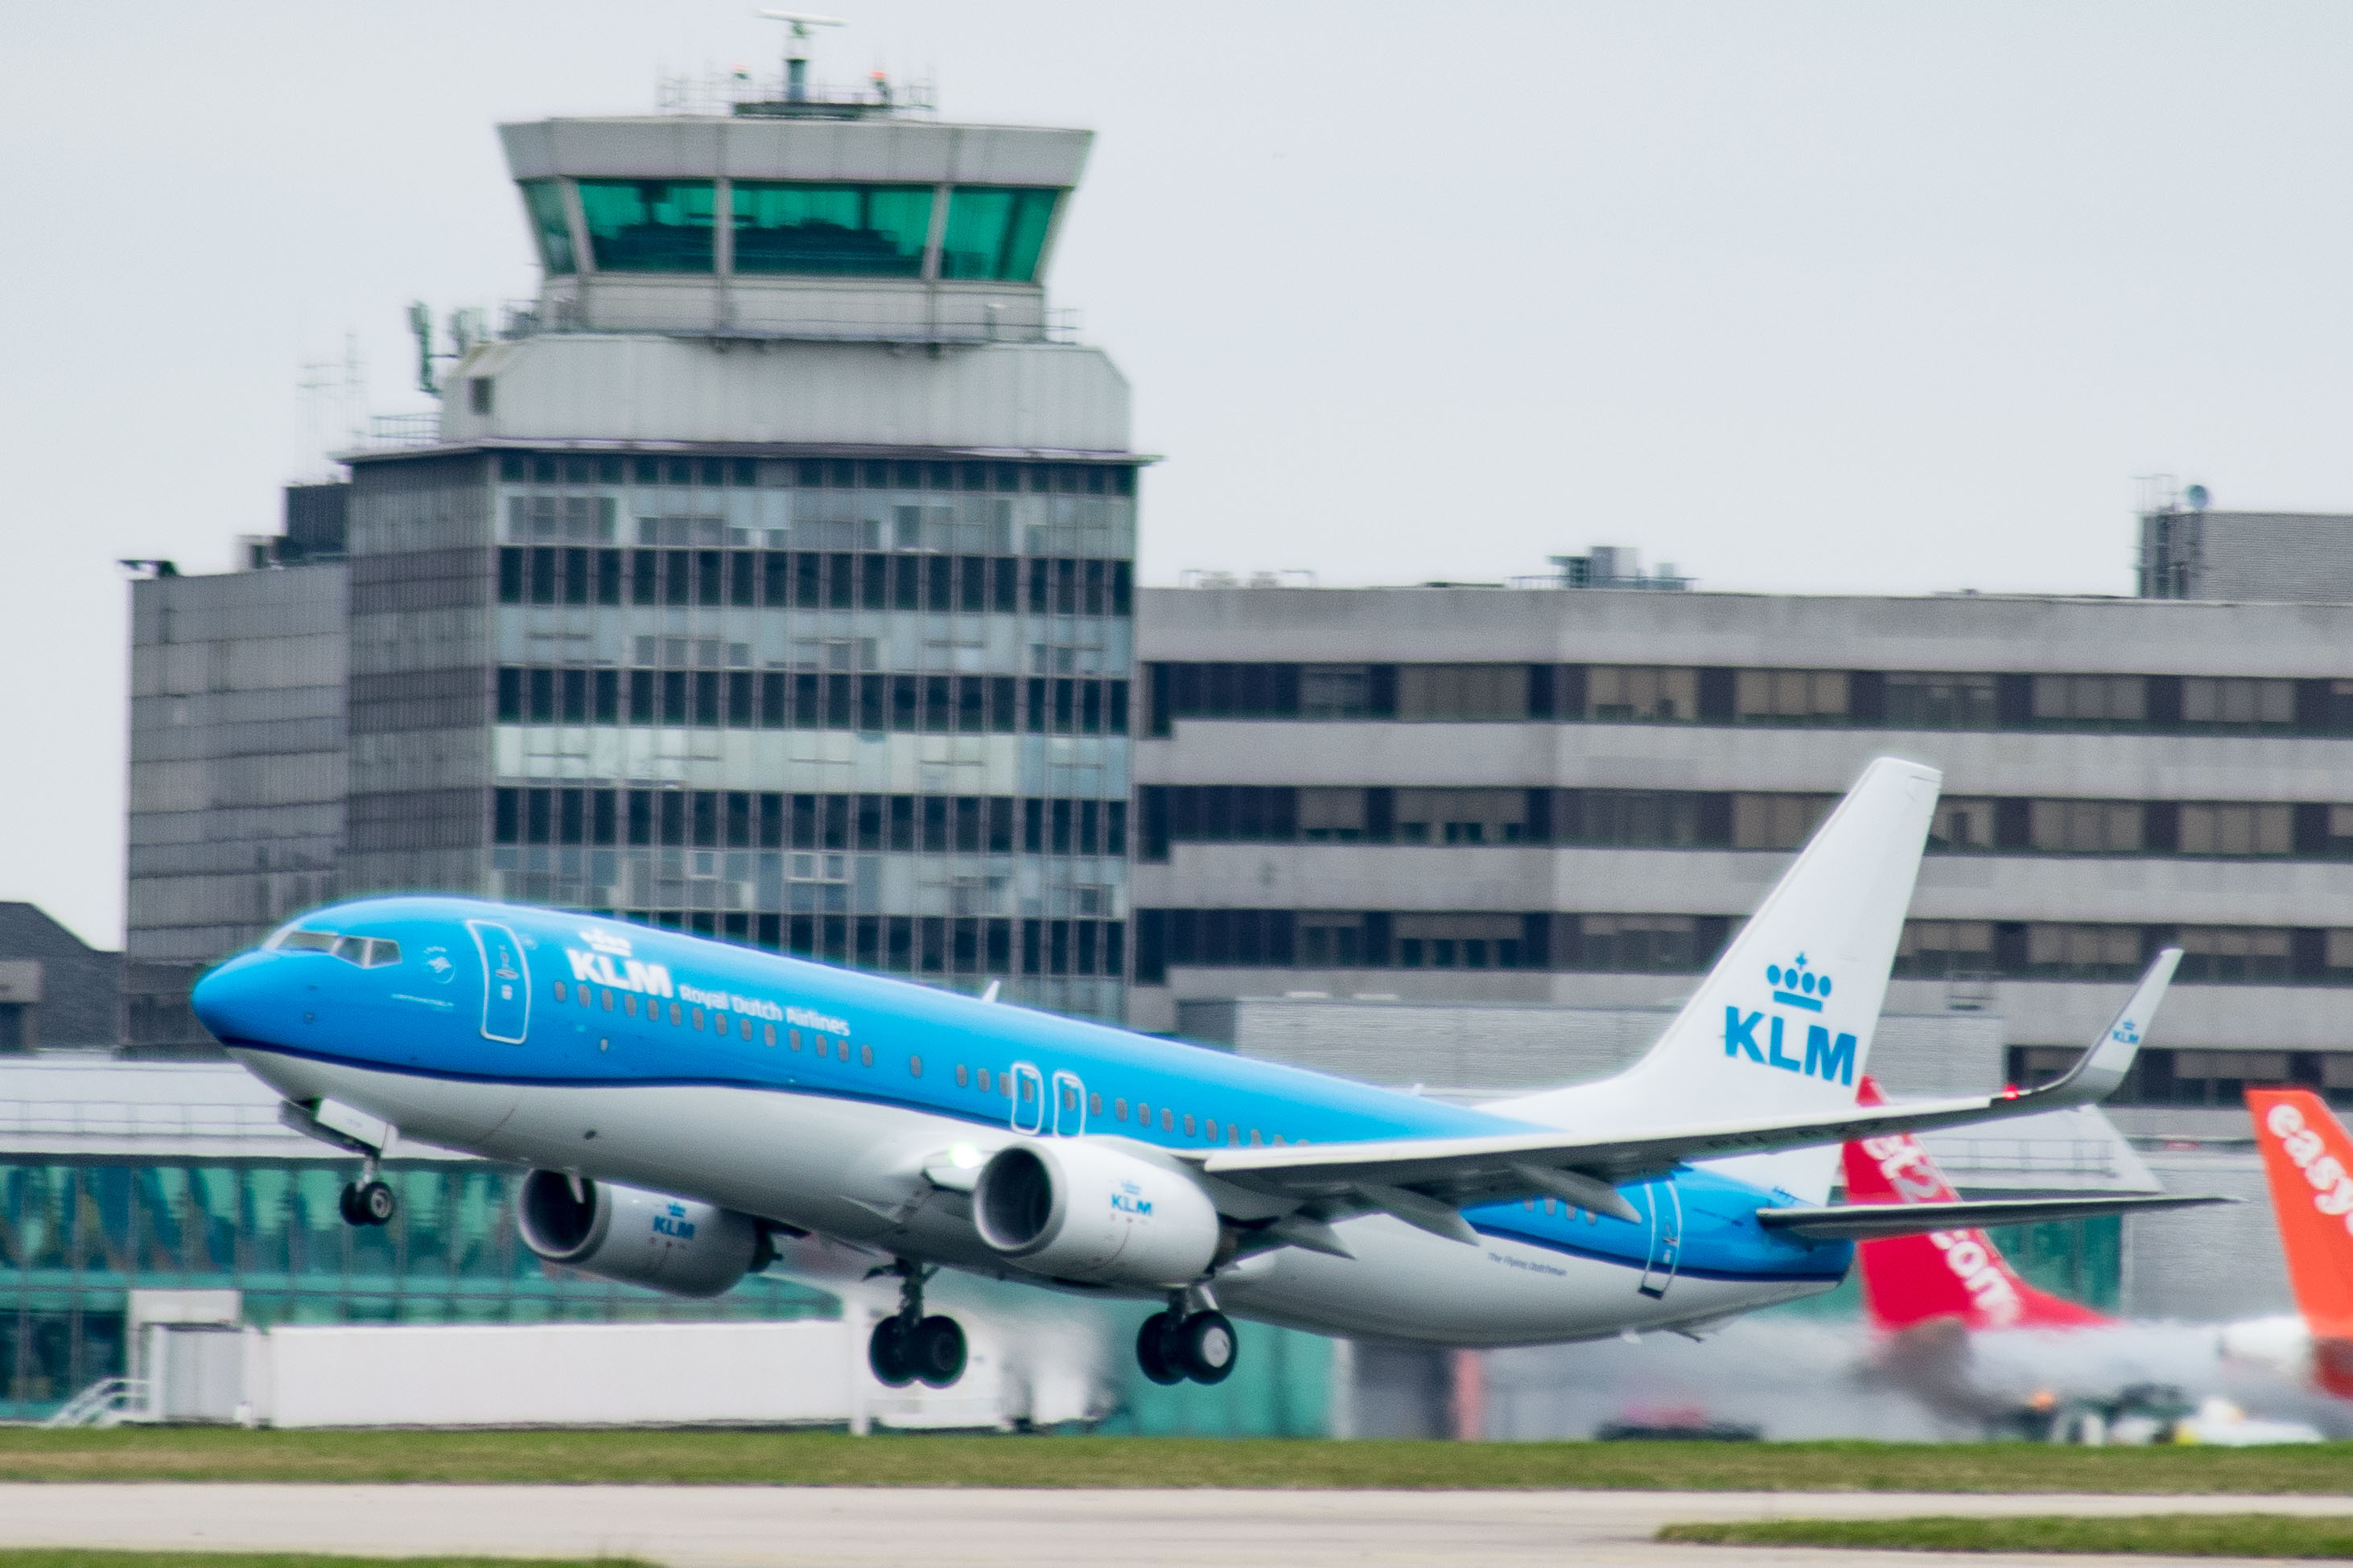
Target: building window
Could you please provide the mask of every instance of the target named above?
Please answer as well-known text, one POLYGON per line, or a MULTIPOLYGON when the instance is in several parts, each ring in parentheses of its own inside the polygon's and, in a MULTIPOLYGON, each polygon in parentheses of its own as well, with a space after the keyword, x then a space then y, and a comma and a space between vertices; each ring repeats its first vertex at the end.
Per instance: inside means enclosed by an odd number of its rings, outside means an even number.
POLYGON ((942 278, 1029 282, 1033 281, 1059 192, 1049 188, 996 188, 958 186, 952 191, 938 268, 942 278))
POLYGON ((1395 837, 1401 843, 1464 846, 1520 843, 1526 838, 1526 792, 1518 790, 1442 789, 1395 791, 1395 837))
POLYGON ((2085 675, 2036 675, 2032 686, 2032 717, 2039 722, 2059 725, 2117 726, 2143 724, 2147 717, 2147 680, 2141 676, 2085 675))
POLYGON ((1741 722, 1804 724, 1844 721, 1849 715, 1849 677, 1846 671, 1748 669, 1738 671, 1736 679, 1736 711, 1741 722))
POLYGON ((1509 721, 1527 718, 1525 667, 1507 664, 1465 664, 1461 665, 1406 665, 1398 670, 1397 718, 1411 721, 1509 721))
POLYGON ((602 271, 711 273, 714 268, 714 184, 709 181, 583 180, 577 184, 594 267, 602 271))
POLYGON ((2128 980, 2137 978, 2143 965, 2142 931, 2138 926, 2081 924, 2035 923, 2027 927, 2027 972, 2033 978, 2083 980, 2128 980))
POLYGON ((1703 824, 1704 804, 1712 798, 1719 803, 1715 842, 1725 842, 1721 816, 1723 796, 1709 797, 1694 792, 1613 790, 1563 791, 1556 832, 1560 841, 1599 846, 1654 847, 1693 846, 1709 839, 1703 824))
POLYGON ((1353 788, 1302 788, 1298 793, 1297 815, 1300 836, 1310 842, 1352 842, 1363 839, 1366 832, 1366 791, 1353 788))
POLYGON ((1303 911, 1298 916, 1297 962, 1303 968, 1356 968, 1365 962, 1361 917, 1354 912, 1303 911))
POLYGON ((2144 808, 2139 802, 2110 801, 2035 800, 2030 804, 2030 846, 2037 851, 2054 853, 2136 853, 2143 848, 2144 808))
POLYGON ((1886 722, 1893 728, 1988 730, 1996 726, 1998 682, 1992 675, 1937 674, 1892 671, 1885 676, 1886 722))
POLYGON ((2182 927, 2175 940, 2184 952, 2179 973, 2182 981, 2224 984, 2283 983, 2291 977, 2291 932, 2281 929, 2219 927, 2182 927))
POLYGON ((1819 795, 1743 794, 1735 796, 1732 805, 1732 842, 1735 848, 1785 850, 1801 847, 1836 803, 1837 796, 1819 795))
POLYGON ((1599 721, 1693 721, 1698 716, 1698 671, 1689 668, 1595 666, 1587 670, 1587 718, 1599 721))
POLYGON ((1309 665, 1302 668, 1300 677, 1300 713, 1303 718, 1335 720, 1362 719, 1370 713, 1371 679, 1368 665, 1309 665))
MULTIPOLYGON (((2185 854, 2225 856, 2274 856, 2292 853, 2294 808, 2284 804, 2221 804, 2184 803, 2179 808, 2179 851, 2185 854)), ((2347 807, 2330 807, 2331 813, 2346 813, 2347 807)))
POLYGON ((1927 838, 1930 849, 1949 852, 1989 851, 1996 847, 1996 804, 1991 798, 1940 797, 1927 838))
POLYGON ((1522 943, 1523 923, 1517 916, 1462 914, 1444 915, 1400 914, 1394 920, 1398 966, 1407 968, 1468 969, 1520 968, 1525 961, 1522 943))
POLYGON ((1691 973, 1714 953, 1701 953, 1699 922, 1694 917, 1664 915, 1628 916, 1587 915, 1576 918, 1569 967, 1588 972, 1644 973, 1691 973))
POLYGON ((1894 973, 1899 977, 1932 979, 1977 978, 1992 974, 1995 965, 1993 924, 1986 921, 1907 921, 1900 940, 1894 973))
POLYGON ((2290 679, 2188 678, 2182 681, 2182 719, 2185 724, 2232 727, 2291 727, 2295 720, 2295 683, 2290 679))
POLYGON ((733 268, 737 273, 919 277, 934 195, 930 186, 783 184, 736 181, 732 187, 733 268))
POLYGON ((571 275, 576 271, 576 258, 560 184, 554 180, 522 181, 521 184, 545 270, 552 275, 571 275))

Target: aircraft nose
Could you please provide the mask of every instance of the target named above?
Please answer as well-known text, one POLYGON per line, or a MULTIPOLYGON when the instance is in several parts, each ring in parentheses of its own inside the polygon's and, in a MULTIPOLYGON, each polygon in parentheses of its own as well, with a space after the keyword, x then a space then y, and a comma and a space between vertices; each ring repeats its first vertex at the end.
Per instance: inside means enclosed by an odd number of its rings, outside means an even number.
POLYGON ((230 960, 201 978, 191 993, 191 1005, 200 1023, 223 1044, 267 1039, 271 990, 266 976, 275 954, 250 952, 230 960))

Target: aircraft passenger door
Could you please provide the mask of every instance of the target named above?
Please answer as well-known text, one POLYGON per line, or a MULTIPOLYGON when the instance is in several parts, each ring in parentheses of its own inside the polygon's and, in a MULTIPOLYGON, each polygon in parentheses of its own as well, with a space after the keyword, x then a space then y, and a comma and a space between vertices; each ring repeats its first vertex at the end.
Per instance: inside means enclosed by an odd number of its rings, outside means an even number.
POLYGON ((1058 1136, 1077 1136, 1084 1132, 1086 1110, 1083 1085, 1076 1075, 1066 1070, 1058 1070, 1052 1076, 1053 1107, 1053 1131, 1058 1136))
POLYGON ((512 932, 503 925, 481 921, 468 921, 467 924, 480 954, 484 979, 484 999, 480 1032, 486 1038, 504 1043, 522 1044, 526 1037, 530 1001, 530 983, 522 949, 512 932))
POLYGON ((1646 1265, 1639 1288, 1641 1294, 1655 1299, 1662 1298, 1671 1285, 1679 1261, 1682 1217, 1679 1191, 1672 1179, 1649 1184, 1645 1190, 1651 1223, 1646 1265))
POLYGON ((1035 1135, 1042 1132, 1046 1119, 1046 1099, 1043 1080, 1038 1068, 1027 1063, 1015 1063, 1006 1074, 1012 1086, 1011 1128, 1018 1132, 1035 1135))

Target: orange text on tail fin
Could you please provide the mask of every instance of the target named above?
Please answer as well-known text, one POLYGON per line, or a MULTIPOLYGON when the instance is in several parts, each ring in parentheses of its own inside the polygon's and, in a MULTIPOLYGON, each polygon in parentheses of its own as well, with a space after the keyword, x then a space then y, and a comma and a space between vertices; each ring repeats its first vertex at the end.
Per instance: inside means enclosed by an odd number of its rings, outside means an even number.
POLYGON ((2245 1097, 2253 1117, 2298 1308, 2316 1341, 2353 1339, 2353 1142, 2319 1096, 2304 1089, 2249 1089, 2245 1097))
MULTIPOLYGON (((1968 1329, 2078 1327, 2108 1321, 2100 1313, 2035 1289, 2018 1277, 1981 1229, 1959 1229, 1918 1236, 1871 1239, 1860 1244, 1866 1311, 1873 1328, 1893 1332, 1939 1318, 1958 1319, 1968 1329)), ((1926 1149, 1909 1133, 1850 1142, 1841 1151, 1849 1204, 1905 1204, 1955 1201, 1957 1194, 1926 1149)), ((1867 1106, 1885 1103, 1874 1082, 1866 1075, 1859 1088, 1858 1103, 1867 1106)))

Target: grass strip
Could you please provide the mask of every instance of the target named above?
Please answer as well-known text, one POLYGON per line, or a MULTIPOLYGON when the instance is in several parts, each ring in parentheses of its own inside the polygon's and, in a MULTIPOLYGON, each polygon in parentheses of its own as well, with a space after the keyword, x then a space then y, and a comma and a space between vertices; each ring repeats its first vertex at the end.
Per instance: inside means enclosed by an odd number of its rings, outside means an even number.
POLYGON ((2258 1513, 2158 1514, 2125 1516, 2035 1515, 1978 1517, 1941 1516, 1882 1519, 1791 1519, 1666 1524, 1655 1533, 1658 1541, 1748 1546, 1790 1546, 1975 1552, 2120 1553, 2195 1557, 2337 1559, 2353 1557, 2353 1517, 2319 1517, 2258 1513))
POLYGON ((840 1432, 744 1429, 296 1430, 129 1426, 108 1429, 0 1428, 0 1481, 201 1481, 349 1483, 732 1484, 930 1487, 1781 1490, 2144 1493, 2342 1493, 2353 1485, 2353 1443, 2263 1448, 2061 1447, 2043 1444, 1713 1443, 1479 1443, 1029 1436, 881 1435, 860 1438, 840 1432))
POLYGON ((657 1564, 637 1558, 519 1558, 467 1556, 369 1557, 309 1552, 278 1553, 252 1552, 18 1548, 0 1550, 0 1568, 659 1568, 657 1564))

